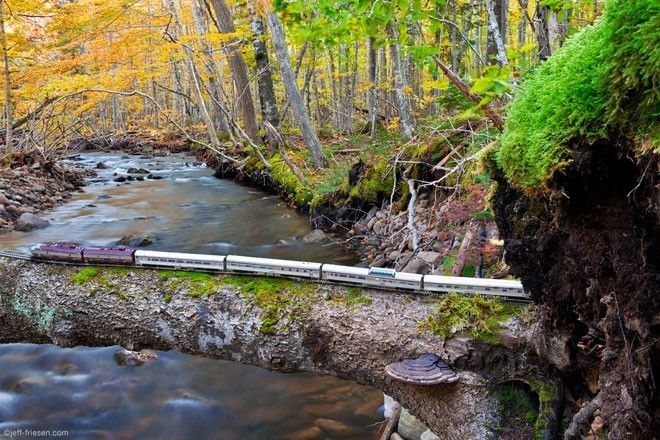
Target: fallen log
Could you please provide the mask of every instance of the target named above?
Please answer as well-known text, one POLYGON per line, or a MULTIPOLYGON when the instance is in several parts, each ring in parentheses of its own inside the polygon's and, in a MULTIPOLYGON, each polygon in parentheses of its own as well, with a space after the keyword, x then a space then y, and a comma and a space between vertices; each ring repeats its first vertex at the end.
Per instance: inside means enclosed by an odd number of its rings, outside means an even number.
MULTIPOLYGON (((420 329, 419 325, 436 306, 430 297, 367 291, 359 304, 348 300, 346 287, 311 284, 292 297, 285 291, 270 294, 278 304, 291 303, 296 313, 284 313, 273 321, 272 309, 258 306, 255 295, 218 277, 205 281, 202 287, 187 279, 168 281, 159 271, 132 269, 126 272, 114 269, 93 270, 0 259, 0 343, 20 342, 53 343, 62 346, 104 346, 118 344, 131 349, 175 350, 191 354, 252 364, 271 370, 287 372, 306 371, 329 374, 379 388, 400 402, 442 438, 462 439, 491 438, 498 423, 498 400, 488 384, 500 383, 520 375, 528 377, 541 369, 531 354, 464 338, 443 340, 438 336, 420 329), (383 371, 388 363, 423 353, 437 353, 456 371, 460 378, 457 383, 431 386, 413 385, 392 380, 383 371)), ((289 289, 299 289, 299 284, 288 282, 289 289)))

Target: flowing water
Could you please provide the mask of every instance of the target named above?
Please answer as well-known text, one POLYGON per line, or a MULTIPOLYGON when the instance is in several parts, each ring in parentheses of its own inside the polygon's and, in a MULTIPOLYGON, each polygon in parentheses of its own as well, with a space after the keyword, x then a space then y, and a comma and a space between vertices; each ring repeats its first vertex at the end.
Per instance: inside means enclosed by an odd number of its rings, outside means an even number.
MULTIPOLYGON (((243 439, 312 439, 317 438, 368 439, 377 436, 373 424, 382 420, 382 392, 334 378, 308 374, 279 374, 240 364, 204 359, 173 352, 159 352, 156 362, 136 368, 118 367, 112 357, 119 347, 64 349, 48 345, 0 344, 0 437, 15 434, 21 429, 67 430, 70 438, 243 439)), ((277 197, 237 185, 231 181, 216 179, 212 170, 184 155, 152 158, 91 153, 78 157, 77 164, 92 168, 99 162, 106 165, 70 202, 44 215, 52 224, 47 228, 27 233, 14 232, 0 236, 0 248, 26 250, 35 243, 49 241, 68 241, 91 245, 114 245, 122 236, 150 234, 157 241, 147 249, 222 254, 233 254, 349 264, 357 260, 338 246, 304 242, 301 238, 310 232, 307 218, 290 209, 277 197), (143 181, 113 182, 126 174, 129 168, 142 168, 163 179, 148 178, 143 181)))
POLYGON ((307 374, 279 374, 235 363, 199 358, 174 352, 159 352, 156 362, 138 367, 120 367, 113 360, 113 355, 120 347, 63 349, 49 345, 7 344, 0 346, 0 438, 10 438, 9 433, 21 430, 68 431, 68 438, 83 439, 270 439, 317 438, 367 439, 376 437, 373 424, 383 419, 377 411, 383 394, 372 389, 334 378, 307 374), (335 431, 323 431, 316 426, 318 419, 332 419, 335 431))
POLYGON ((35 243, 50 241, 68 241, 91 245, 113 245, 125 235, 150 235, 157 241, 148 249, 200 253, 241 255, 340 263, 355 263, 357 258, 335 244, 307 243, 301 238, 310 232, 308 217, 288 208, 277 195, 271 195, 214 177, 214 171, 187 156, 178 154, 162 157, 119 156, 102 153, 89 153, 80 156, 75 163, 93 169, 97 163, 103 163, 108 169, 97 169, 97 177, 90 179, 83 192, 74 194, 72 201, 42 216, 52 223, 49 227, 27 233, 14 232, 0 236, 0 247, 26 250, 35 243), (124 176, 130 168, 147 170, 150 174, 134 175, 143 178, 149 175, 160 179, 117 183, 114 179, 124 176))

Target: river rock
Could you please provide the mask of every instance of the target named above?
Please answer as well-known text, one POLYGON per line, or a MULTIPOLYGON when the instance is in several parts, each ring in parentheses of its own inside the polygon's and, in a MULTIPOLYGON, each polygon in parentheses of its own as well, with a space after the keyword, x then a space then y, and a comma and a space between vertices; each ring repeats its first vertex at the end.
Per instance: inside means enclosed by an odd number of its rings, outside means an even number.
POLYGON ((132 174, 150 174, 148 170, 140 168, 129 168, 127 171, 127 173, 132 174))
POLYGON ((320 229, 316 229, 305 235, 302 239, 305 243, 321 243, 328 240, 328 235, 320 229))
POLYGON ((9 199, 3 194, 0 194, 0 204, 5 205, 7 205, 11 203, 9 199))
POLYGON ((328 434, 335 436, 341 437, 350 436, 354 436, 360 433, 357 429, 347 424, 337 420, 325 418, 319 418, 314 421, 314 424, 328 434))
POLYGON ((9 205, 5 205, 5 208, 8 213, 12 216, 14 217, 18 217, 22 214, 17 206, 10 204, 9 205))
POLYGON ((128 178, 124 176, 120 176, 113 179, 114 182, 118 182, 121 183, 126 181, 127 179, 128 178))
POLYGON ((423 433, 429 429, 405 408, 402 409, 397 428, 397 432, 406 440, 420 440, 423 433))
POLYGON ((31 230, 44 228, 50 225, 50 222, 35 215, 31 213, 25 213, 21 214, 16 224, 15 229, 19 231, 31 231, 31 230))
POLYGON ((140 366, 146 363, 150 363, 157 359, 157 353, 151 350, 143 350, 138 352, 125 349, 122 349, 115 353, 113 357, 117 364, 121 366, 140 366))
POLYGON ((106 169, 109 167, 103 162, 98 162, 96 165, 95 169, 106 169))
POLYGON ((152 236, 147 234, 143 235, 137 235, 132 234, 122 237, 115 245, 119 246, 136 247, 143 247, 148 246, 155 243, 156 239, 152 236))
POLYGON ((436 268, 441 264, 442 256, 439 252, 427 251, 423 251, 414 256, 403 269, 404 272, 417 273, 427 273, 436 268))
POLYGON ((318 439, 322 437, 323 432, 318 426, 313 426, 306 429, 295 432, 288 437, 291 440, 313 440, 318 439))

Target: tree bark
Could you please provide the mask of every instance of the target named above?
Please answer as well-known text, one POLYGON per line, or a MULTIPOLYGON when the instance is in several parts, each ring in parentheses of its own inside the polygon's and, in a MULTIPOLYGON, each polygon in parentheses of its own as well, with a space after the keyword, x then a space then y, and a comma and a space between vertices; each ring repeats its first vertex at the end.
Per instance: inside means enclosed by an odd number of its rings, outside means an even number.
POLYGON ((535 31, 537 40, 539 61, 542 61, 548 58, 551 54, 550 38, 548 26, 549 16, 550 12, 548 7, 541 5, 541 1, 537 0, 535 15, 535 31))
POLYGON ((325 164, 325 159, 320 141, 313 127, 308 113, 297 85, 294 73, 290 63, 286 41, 285 32, 279 19, 274 11, 270 11, 267 16, 273 42, 274 49, 280 66, 282 78, 288 98, 294 113, 295 118, 301 130, 306 145, 309 151, 313 165, 317 168, 322 168, 325 164))
POLYGON ((208 75, 209 91, 212 96, 214 126, 220 130, 229 133, 230 127, 223 111, 220 107, 223 99, 218 80, 221 76, 218 66, 213 57, 212 47, 206 39, 205 35, 208 30, 205 18, 206 17, 199 2, 203 0, 193 0, 191 3, 196 29, 201 41, 202 49, 204 56, 203 65, 208 75))
POLYGON ((369 128, 370 137, 372 140, 375 138, 377 125, 377 94, 376 90, 377 76, 377 51, 374 45, 374 38, 369 37, 367 42, 368 62, 367 69, 369 85, 368 96, 368 106, 369 128))
POLYGON ((486 63, 490 64, 501 63, 501 52, 500 43, 503 48, 507 30, 507 18, 508 0, 486 0, 487 15, 487 34, 486 57, 486 63))
POLYGON ((389 26, 390 35, 392 40, 390 48, 392 69, 394 78, 394 85, 397 103, 398 111, 401 127, 407 139, 411 140, 414 136, 415 121, 413 116, 411 102, 406 90, 411 87, 406 82, 401 57, 401 48, 398 39, 397 23, 394 23, 389 26))
MULTIPOLYGON (((263 120, 268 122, 275 130, 279 130, 280 122, 269 59, 267 47, 264 40, 264 24, 261 18, 257 15, 253 5, 250 9, 251 19, 251 30, 254 35, 252 43, 257 72, 257 81, 259 93, 259 100, 263 120)), ((275 147, 277 143, 277 139, 273 137, 270 130, 266 130, 266 137, 271 148, 271 154, 274 153, 275 147)))
POLYGON ((505 31, 501 24, 504 20, 504 14, 502 10, 502 3, 506 4, 505 0, 486 0, 487 11, 488 15, 488 50, 487 61, 492 58, 491 50, 494 49, 494 54, 498 64, 502 66, 506 66, 509 64, 506 53, 503 38, 505 31))
MULTIPOLYGON (((182 46, 185 54, 192 84, 201 118, 205 126, 212 146, 216 148, 220 148, 220 142, 213 122, 207 108, 200 84, 201 80, 198 75, 196 69, 194 55, 191 49, 188 45, 184 44, 182 46)), ((181 25, 179 20, 177 6, 174 0, 169 0, 168 4, 171 13, 174 19, 175 39, 181 34, 181 25)))
POLYGON ((9 61, 8 46, 5 27, 4 0, 0 0, 0 44, 2 45, 3 61, 5 81, 5 144, 6 154, 10 159, 13 154, 13 114, 11 102, 11 77, 9 65, 9 61))
MULTIPOLYGON (((255 111, 249 85, 248 70, 237 42, 234 38, 227 42, 225 46, 231 71, 231 75, 235 90, 239 118, 243 125, 245 132, 253 142, 259 142, 258 137, 258 130, 255 111)), ((210 0, 215 12, 215 22, 220 33, 227 34, 236 32, 231 13, 228 6, 224 0, 210 0)))
MULTIPOLYGON (((245 292, 239 294, 238 288, 219 283, 211 294, 196 298, 191 296, 193 287, 188 280, 172 285, 161 278, 158 271, 131 269, 118 280, 110 270, 83 284, 74 284, 71 279, 80 269, 0 259, 0 343, 24 342, 51 343, 67 347, 79 345, 104 346, 119 344, 131 349, 177 350, 186 353, 256 365, 267 369, 286 372, 309 371, 333 375, 379 388, 402 404, 442 438, 460 439, 495 438, 494 427, 498 426, 498 401, 490 386, 519 377, 535 377, 533 367, 540 369, 533 354, 524 347, 516 351, 463 338, 445 340, 420 329, 419 325, 437 305, 432 297, 364 291, 367 302, 358 307, 341 302, 347 293, 346 288, 322 285, 305 296, 305 305, 289 316, 282 317, 269 335, 259 331, 269 311, 258 308, 245 292), (383 372, 386 364, 426 352, 436 352, 458 372, 461 381, 451 385, 423 386, 410 385, 392 380, 383 372)), ((525 332, 510 336, 520 342, 526 341, 525 332)))

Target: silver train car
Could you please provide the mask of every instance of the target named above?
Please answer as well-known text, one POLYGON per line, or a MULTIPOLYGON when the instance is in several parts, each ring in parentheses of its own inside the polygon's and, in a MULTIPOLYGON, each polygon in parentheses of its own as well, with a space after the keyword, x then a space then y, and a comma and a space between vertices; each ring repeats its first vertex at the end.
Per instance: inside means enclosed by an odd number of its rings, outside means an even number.
POLYGON ((202 270, 221 271, 225 271, 225 264, 226 256, 167 252, 157 251, 135 250, 135 264, 141 266, 147 267, 202 270))
POLYGON ((33 258, 42 261, 52 261, 78 263, 100 263, 130 265, 142 267, 197 270, 213 272, 246 274, 319 280, 356 286, 424 292, 454 292, 503 297, 515 300, 529 300, 520 281, 429 275, 401 272, 385 268, 363 268, 320 263, 229 255, 211 255, 113 248, 85 247, 62 243, 38 244, 31 249, 33 258))
POLYGON ((239 272, 263 275, 286 276, 299 277, 317 279, 321 278, 321 263, 301 262, 290 260, 273 259, 263 258, 228 255, 226 258, 226 266, 225 270, 232 272, 239 272))

